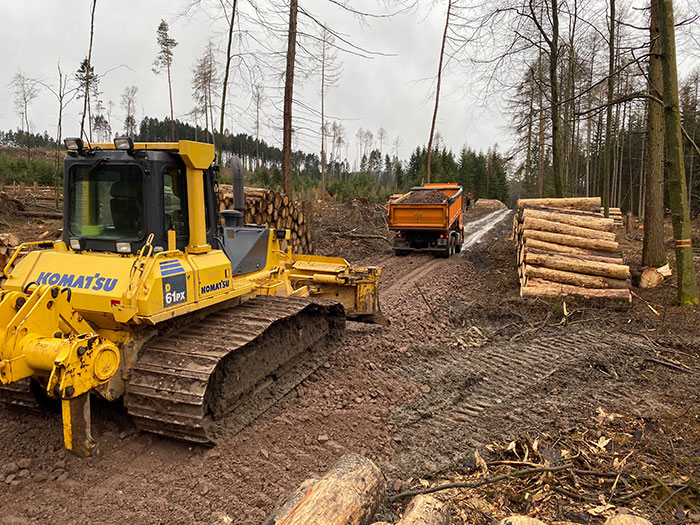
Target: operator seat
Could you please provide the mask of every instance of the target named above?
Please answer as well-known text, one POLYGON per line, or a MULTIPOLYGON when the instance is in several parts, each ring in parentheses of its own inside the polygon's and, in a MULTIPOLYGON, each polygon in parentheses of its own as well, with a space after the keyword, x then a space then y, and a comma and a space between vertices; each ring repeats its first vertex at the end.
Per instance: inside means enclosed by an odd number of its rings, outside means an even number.
POLYGON ((142 229, 143 206, 141 189, 138 183, 122 180, 113 183, 110 189, 110 207, 113 223, 117 233, 125 235, 140 234, 142 229))

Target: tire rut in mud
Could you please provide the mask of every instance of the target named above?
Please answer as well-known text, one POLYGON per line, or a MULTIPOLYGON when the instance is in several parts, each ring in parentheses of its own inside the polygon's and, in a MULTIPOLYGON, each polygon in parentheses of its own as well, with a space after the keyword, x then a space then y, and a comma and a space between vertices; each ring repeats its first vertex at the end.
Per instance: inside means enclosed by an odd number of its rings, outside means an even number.
MULTIPOLYGON (((623 342, 605 341, 600 332, 570 330, 553 336, 542 336, 530 341, 463 349, 456 347, 446 350, 426 348, 416 352, 401 365, 406 376, 431 386, 429 394, 421 395, 408 405, 397 409, 392 417, 401 430, 402 446, 391 461, 390 472, 399 477, 417 477, 472 465, 474 451, 516 429, 533 428, 553 414, 548 414, 548 394, 566 383, 566 396, 575 399, 587 386, 579 374, 601 360, 609 360, 626 350, 644 347, 644 340, 629 339, 623 342)), ((624 393, 618 392, 616 397, 624 397, 624 393)))

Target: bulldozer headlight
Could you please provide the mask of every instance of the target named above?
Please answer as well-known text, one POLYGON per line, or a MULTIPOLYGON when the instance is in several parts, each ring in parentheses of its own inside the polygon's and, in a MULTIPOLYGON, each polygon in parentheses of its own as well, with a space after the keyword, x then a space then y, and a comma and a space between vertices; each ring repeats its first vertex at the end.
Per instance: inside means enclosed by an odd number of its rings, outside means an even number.
POLYGON ((134 149, 134 145, 133 140, 129 137, 120 137, 114 139, 115 149, 120 150, 131 151, 134 149))
POLYGON ((63 140, 66 147, 70 151, 75 151, 81 154, 84 148, 83 141, 79 138, 67 138, 63 140))
POLYGON ((128 242, 117 242, 116 245, 116 249, 118 253, 131 253, 131 244, 128 242))
POLYGON ((78 238, 70 238, 70 247, 75 251, 80 251, 81 249, 80 239, 78 238))

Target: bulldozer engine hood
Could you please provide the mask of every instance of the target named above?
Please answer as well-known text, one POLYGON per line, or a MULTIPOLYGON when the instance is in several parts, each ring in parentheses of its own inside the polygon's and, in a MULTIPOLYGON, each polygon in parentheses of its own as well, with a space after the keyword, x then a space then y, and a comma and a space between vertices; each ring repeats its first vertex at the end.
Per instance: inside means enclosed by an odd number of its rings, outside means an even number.
POLYGON ((4 288, 13 291, 31 291, 33 286, 48 285, 70 290, 72 306, 99 325, 104 324, 99 320, 111 317, 118 322, 136 321, 150 324, 185 313, 182 309, 190 307, 197 301, 212 302, 230 292, 246 293, 242 286, 250 287, 249 283, 235 283, 231 275, 230 263, 222 251, 215 251, 193 258, 181 253, 162 257, 151 257, 139 259, 136 255, 123 256, 107 253, 40 251, 31 252, 18 262, 4 288))
POLYGON ((22 291, 33 283, 39 285, 51 285, 70 289, 72 298, 71 303, 80 310, 109 311, 111 302, 120 299, 128 285, 130 271, 134 258, 117 256, 109 254, 78 254, 73 252, 35 251, 27 254, 17 265, 5 286, 7 290, 22 291))

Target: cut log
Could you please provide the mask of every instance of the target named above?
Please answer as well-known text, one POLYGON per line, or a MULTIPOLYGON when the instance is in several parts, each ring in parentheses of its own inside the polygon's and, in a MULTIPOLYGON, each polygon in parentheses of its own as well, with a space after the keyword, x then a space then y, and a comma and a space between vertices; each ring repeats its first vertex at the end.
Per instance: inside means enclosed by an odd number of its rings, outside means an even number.
POLYGON ((285 499, 267 518, 262 525, 276 525, 282 523, 282 521, 301 501, 307 494, 314 484, 315 484, 319 481, 316 479, 311 478, 304 481, 293 491, 288 495, 285 499))
POLYGON ((557 233, 579 237, 594 239, 598 239, 610 241, 615 241, 615 233, 574 226, 569 224, 542 219, 528 217, 523 221, 522 226, 523 230, 533 230, 557 233))
POLYGON ((646 268, 641 274, 639 281, 639 288, 653 288, 658 286, 662 284, 664 280, 663 275, 655 268, 646 268))
POLYGON ((450 523, 450 506, 429 495, 418 495, 410 502, 405 511, 402 518, 395 525, 446 525, 450 523))
POLYGON ((534 265, 553 269, 612 278, 625 280, 630 278, 630 271, 628 266, 624 265, 585 260, 580 257, 576 257, 556 254, 545 254, 526 251, 524 258, 524 263, 528 265, 534 265))
MULTIPOLYGON (((622 258, 610 253, 602 252, 598 252, 590 250, 540 241, 536 239, 526 239, 520 250, 537 250, 549 253, 560 253, 568 255, 580 255, 593 260, 597 260, 601 262, 608 262, 614 264, 623 264, 624 262, 622 258)), ((522 262, 521 258, 518 262, 522 262)))
POLYGON ((523 240, 532 239, 563 245, 587 249, 595 251, 610 252, 616 252, 619 247, 618 242, 598 239, 583 238, 575 236, 556 233, 531 230, 524 230, 522 236, 523 240))
POLYGON ((568 224, 574 226, 596 230, 611 232, 614 230, 614 219, 607 219, 591 215, 577 215, 565 213, 560 213, 548 211, 543 211, 538 209, 522 208, 518 216, 522 221, 528 218, 544 219, 545 220, 568 224))
POLYGON ((601 213, 601 209, 599 208, 578 209, 568 208, 559 208, 544 206, 534 206, 529 205, 518 209, 518 214, 521 214, 525 209, 532 210, 543 211, 553 213, 562 214, 570 216, 587 217, 594 217, 598 219, 604 219, 601 213))
POLYGON ((280 508, 276 509, 264 522, 265 525, 306 525, 313 524, 336 525, 364 525, 370 523, 377 508, 383 499, 385 488, 385 480, 379 468, 366 458, 355 454, 347 454, 340 459, 329 472, 304 491, 297 489, 280 508), (297 501, 290 508, 282 509, 291 500, 297 501), (298 497, 302 491, 302 496, 298 497))
POLYGON ((546 198, 524 199, 519 199, 517 203, 517 207, 520 208, 524 206, 542 206, 558 208, 566 208, 583 209, 601 206, 601 197, 585 197, 583 198, 546 198))
POLYGON ((532 248, 528 239, 528 244, 521 246, 518 252, 518 264, 525 262, 525 254, 528 252, 533 253, 537 253, 545 255, 563 255, 584 261, 602 262, 610 264, 625 264, 623 257, 616 257, 611 253, 601 255, 597 252, 585 253, 554 252, 547 250, 541 250, 537 248, 532 248))
POLYGON ((526 265, 524 264, 525 286, 530 278, 537 278, 549 281, 577 286, 585 288, 612 289, 629 289, 631 286, 631 280, 614 279, 605 277, 589 275, 535 266, 526 265))
POLYGON ((622 289, 593 289, 585 288, 535 279, 530 279, 525 287, 521 288, 521 297, 548 297, 552 298, 557 297, 571 296, 580 297, 588 299, 606 299, 621 300, 631 302, 632 298, 630 291, 622 289))

